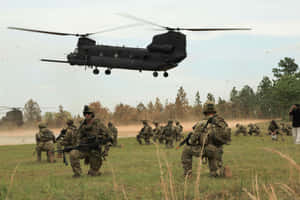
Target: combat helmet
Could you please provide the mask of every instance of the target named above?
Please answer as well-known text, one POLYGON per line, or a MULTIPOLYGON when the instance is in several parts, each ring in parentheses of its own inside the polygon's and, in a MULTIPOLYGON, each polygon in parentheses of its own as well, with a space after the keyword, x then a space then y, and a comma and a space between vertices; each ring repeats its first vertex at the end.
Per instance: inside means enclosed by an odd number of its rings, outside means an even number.
POLYGON ((173 122, 173 120, 168 120, 168 124, 172 124, 173 122))
POLYGON ((46 123, 41 122, 41 124, 40 122, 38 126, 40 129, 45 128, 47 127, 46 123))
POLYGON ((204 104, 203 109, 203 113, 205 114, 212 113, 216 113, 215 104, 215 103, 211 101, 208 101, 204 104))
POLYGON ((158 121, 154 121, 152 122, 154 125, 158 125, 160 123, 158 121))
POLYGON ((85 105, 83 111, 83 115, 88 114, 92 114, 93 118, 94 117, 94 113, 92 109, 87 105, 85 105))
POLYGON ((236 127, 239 127, 241 125, 238 123, 237 122, 236 127))

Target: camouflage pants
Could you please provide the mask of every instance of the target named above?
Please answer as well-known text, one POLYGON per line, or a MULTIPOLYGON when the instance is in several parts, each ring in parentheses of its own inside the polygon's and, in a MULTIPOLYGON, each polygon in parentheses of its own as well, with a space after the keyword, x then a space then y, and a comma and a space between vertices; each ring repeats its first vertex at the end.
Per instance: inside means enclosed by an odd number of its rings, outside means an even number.
MULTIPOLYGON (((63 145, 61 144, 62 140, 58 140, 60 141, 56 141, 56 148, 58 151, 63 150, 63 145)), ((61 157, 62 153, 60 152, 59 151, 58 156, 61 157)))
MULTIPOLYGON (((223 176, 224 174, 224 170, 222 160, 222 156, 223 152, 222 147, 216 147, 212 145, 208 145, 204 150, 203 155, 206 159, 207 157, 210 173, 210 175, 215 177, 216 176, 223 176)), ((185 146, 185 147, 182 153, 181 160, 184 171, 184 176, 189 175, 192 173, 192 164, 193 156, 196 157, 200 157, 201 147, 199 146, 185 146)))
POLYGON ((166 148, 173 148, 173 139, 175 138, 171 137, 167 137, 165 138, 166 142, 165 145, 166 143, 166 148))
POLYGON ((74 175, 80 176, 82 174, 82 170, 80 164, 80 159, 85 159, 89 160, 90 168, 88 172, 89 175, 95 175, 99 174, 99 170, 102 164, 102 162, 101 151, 93 150, 84 152, 76 150, 72 150, 70 153, 70 161, 72 169, 74 173, 74 175))
POLYGON ((235 136, 237 136, 242 133, 245 137, 247 134, 247 132, 246 131, 242 131, 238 130, 235 132, 235 136))
POLYGON ((47 161, 50 162, 54 162, 54 145, 53 141, 49 141, 45 142, 41 142, 37 144, 36 149, 37 157, 37 161, 41 161, 42 151, 43 153, 43 151, 47 153, 47 161))
POLYGON ((138 134, 136 137, 137 140, 139 144, 142 144, 142 139, 144 139, 145 143, 146 144, 150 144, 150 137, 148 136, 146 136, 138 134))
POLYGON ((114 135, 113 136, 113 144, 111 145, 116 146, 117 146, 117 134, 116 134, 114 135))

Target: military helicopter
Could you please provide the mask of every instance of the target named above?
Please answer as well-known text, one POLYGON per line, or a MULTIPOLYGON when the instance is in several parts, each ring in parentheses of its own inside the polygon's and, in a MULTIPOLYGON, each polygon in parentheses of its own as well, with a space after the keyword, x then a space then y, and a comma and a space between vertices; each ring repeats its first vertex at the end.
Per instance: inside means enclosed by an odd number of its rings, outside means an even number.
POLYGON ((0 111, 6 111, 4 117, 2 117, 1 122, 2 124, 7 123, 12 124, 18 126, 22 126, 24 124, 23 117, 23 113, 21 109, 23 108, 19 107, 16 107, 0 106, 0 111), (8 111, 6 110, 10 110, 8 111))
POLYGON ((162 30, 167 31, 166 33, 156 35, 152 38, 152 42, 145 48, 137 48, 102 45, 97 45, 95 40, 87 37, 93 35, 108 31, 105 30, 92 33, 83 33, 85 34, 56 32, 31 29, 14 27, 7 27, 10 29, 48 34, 52 34, 62 36, 72 36, 79 37, 75 50, 67 55, 67 60, 62 60, 42 59, 40 60, 45 62, 68 63, 72 65, 86 66, 93 69, 93 72, 96 76, 100 72, 98 68, 102 67, 107 68, 105 71, 106 76, 111 74, 111 70, 116 68, 121 69, 144 71, 153 71, 153 76, 158 77, 158 71, 164 71, 163 76, 168 78, 168 70, 178 66, 179 63, 185 59, 187 55, 186 50, 186 36, 179 31, 223 31, 246 30, 252 30, 248 28, 177 28, 164 26, 142 19, 129 15, 122 14, 123 16, 154 26, 158 27, 162 30))

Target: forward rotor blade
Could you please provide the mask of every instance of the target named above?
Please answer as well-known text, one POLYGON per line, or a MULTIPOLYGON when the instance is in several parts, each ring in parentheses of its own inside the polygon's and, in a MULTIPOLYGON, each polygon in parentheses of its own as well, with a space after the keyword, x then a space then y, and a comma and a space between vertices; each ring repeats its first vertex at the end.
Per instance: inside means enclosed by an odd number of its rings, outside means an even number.
POLYGON ((148 24, 162 28, 167 29, 167 27, 160 25, 150 21, 139 18, 128 14, 119 13, 118 15, 128 18, 138 21, 148 24))
POLYGON ((182 30, 191 31, 228 31, 243 30, 251 30, 251 28, 175 28, 172 30, 178 30, 178 31, 182 30))
POLYGON ((105 33, 106 32, 110 32, 122 29, 134 27, 144 25, 140 23, 134 23, 136 24, 132 24, 124 25, 112 28, 102 30, 97 32, 90 33, 84 34, 87 36, 95 34, 105 33))
POLYGON ((39 33, 50 34, 64 36, 81 36, 82 34, 65 33, 57 32, 46 31, 33 29, 22 28, 16 27, 15 27, 8 27, 8 29, 11 29, 23 31, 35 32, 39 33))
POLYGON ((68 61, 60 60, 44 59, 41 59, 41 61, 46 62, 50 62, 63 63, 70 63, 68 61))

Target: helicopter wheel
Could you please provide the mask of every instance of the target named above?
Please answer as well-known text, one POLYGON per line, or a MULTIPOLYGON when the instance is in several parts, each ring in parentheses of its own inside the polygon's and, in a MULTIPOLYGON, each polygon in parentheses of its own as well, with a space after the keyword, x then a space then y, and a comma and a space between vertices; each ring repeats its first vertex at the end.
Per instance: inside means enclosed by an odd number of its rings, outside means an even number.
POLYGON ((153 72, 153 77, 158 77, 158 72, 156 71, 153 72))
POLYGON ((164 72, 163 75, 165 78, 168 77, 168 73, 166 72, 164 72))
POLYGON ((95 75, 98 75, 100 71, 96 68, 93 70, 93 74, 95 75))
POLYGON ((108 75, 112 74, 111 73, 111 71, 112 70, 109 69, 105 70, 105 74, 108 75))

